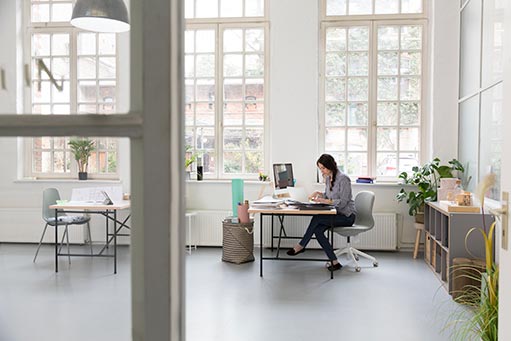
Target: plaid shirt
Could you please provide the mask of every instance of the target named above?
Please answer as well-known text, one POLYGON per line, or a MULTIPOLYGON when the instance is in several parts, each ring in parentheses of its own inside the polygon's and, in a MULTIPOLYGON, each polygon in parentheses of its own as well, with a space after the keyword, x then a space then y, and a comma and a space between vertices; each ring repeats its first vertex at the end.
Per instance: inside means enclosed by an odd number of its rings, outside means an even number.
POLYGON ((348 217, 353 213, 357 214, 352 196, 351 180, 347 175, 343 173, 339 170, 337 170, 337 175, 331 191, 330 188, 330 178, 328 175, 325 180, 325 192, 322 194, 325 198, 333 200, 333 204, 336 208, 338 214, 342 214, 348 217))

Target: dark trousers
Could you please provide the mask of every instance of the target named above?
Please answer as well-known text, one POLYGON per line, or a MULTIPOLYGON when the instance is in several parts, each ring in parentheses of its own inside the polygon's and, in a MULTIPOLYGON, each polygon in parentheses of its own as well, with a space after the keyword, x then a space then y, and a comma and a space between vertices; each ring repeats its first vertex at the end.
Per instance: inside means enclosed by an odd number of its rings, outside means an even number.
MULTIPOLYGON (((316 239, 323 249, 330 260, 335 260, 338 258, 335 254, 332 246, 329 241, 324 232, 328 229, 332 227, 332 216, 324 215, 317 215, 312 218, 306 231, 303 237, 299 243, 302 247, 306 247, 314 234, 316 239)), ((352 226, 355 220, 355 214, 353 214, 348 217, 342 214, 338 214, 333 217, 333 226, 337 227, 342 226, 352 226)))

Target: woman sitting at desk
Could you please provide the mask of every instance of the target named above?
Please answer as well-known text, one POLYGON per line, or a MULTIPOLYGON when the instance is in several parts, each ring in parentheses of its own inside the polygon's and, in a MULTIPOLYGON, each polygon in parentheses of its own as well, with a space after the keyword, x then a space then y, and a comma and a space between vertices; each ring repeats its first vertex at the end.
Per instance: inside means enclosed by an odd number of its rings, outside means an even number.
MULTIPOLYGON (((350 226, 354 224, 356 211, 352 195, 351 182, 350 178, 339 170, 334 158, 328 154, 323 154, 317 161, 317 165, 322 174, 325 179, 325 192, 323 193, 316 191, 308 198, 316 202, 330 204, 336 208, 337 213, 334 217, 334 226, 350 226)), ((342 266, 337 259, 332 246, 323 232, 332 226, 332 217, 327 215, 315 215, 312 219, 301 241, 292 248, 287 251, 287 255, 294 256, 305 251, 305 248, 314 234, 318 242, 324 250, 330 261, 326 268, 330 271, 342 269, 342 266)))

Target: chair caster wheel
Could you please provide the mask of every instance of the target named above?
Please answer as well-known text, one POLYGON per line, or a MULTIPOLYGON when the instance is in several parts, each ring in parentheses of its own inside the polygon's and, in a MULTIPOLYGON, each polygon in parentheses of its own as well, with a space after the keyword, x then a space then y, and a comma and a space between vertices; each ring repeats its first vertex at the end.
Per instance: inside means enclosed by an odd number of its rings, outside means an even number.
POLYGON ((356 272, 360 272, 361 271, 361 267, 356 267, 355 270, 356 272))
POLYGON ((373 267, 378 267, 379 263, 378 265, 378 262, 373 262, 373 267))

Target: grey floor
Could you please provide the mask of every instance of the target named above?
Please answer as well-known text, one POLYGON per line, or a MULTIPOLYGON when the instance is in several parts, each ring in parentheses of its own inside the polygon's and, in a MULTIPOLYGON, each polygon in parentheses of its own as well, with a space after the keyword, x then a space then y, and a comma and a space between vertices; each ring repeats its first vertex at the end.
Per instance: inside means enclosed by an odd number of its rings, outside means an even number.
MULTIPOLYGON (((356 273, 351 267, 343 267, 331 281, 321 262, 302 262, 264 261, 264 278, 259 278, 259 261, 238 265, 221 262, 221 248, 200 248, 186 257, 187 341, 308 340, 451 340, 450 332, 445 321, 453 316, 461 308, 454 304, 438 280, 422 260, 413 260, 410 253, 371 252, 378 258, 380 266, 374 269, 369 262, 362 262, 362 272, 356 273)), ((60 259, 61 270, 57 276, 53 271, 52 247, 42 247, 37 263, 31 263, 35 245, 0 244, 0 341, 51 340, 80 340, 111 341, 130 340, 130 298, 129 247, 120 247, 118 274, 112 275, 112 264, 110 259, 73 258, 70 267, 65 259, 60 259)), ((307 251, 304 256, 321 256, 320 251, 307 251)))

